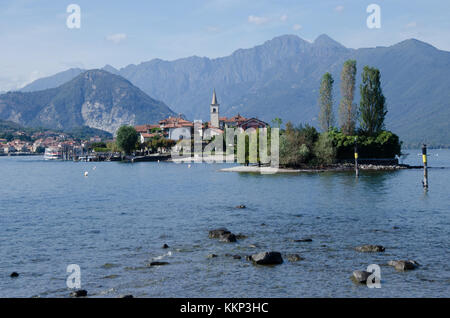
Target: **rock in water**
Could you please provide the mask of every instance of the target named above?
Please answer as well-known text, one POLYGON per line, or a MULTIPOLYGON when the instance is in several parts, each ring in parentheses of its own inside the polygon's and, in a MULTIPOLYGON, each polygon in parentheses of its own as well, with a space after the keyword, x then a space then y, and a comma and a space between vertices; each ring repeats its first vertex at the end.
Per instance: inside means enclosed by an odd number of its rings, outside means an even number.
POLYGON ((410 260, 399 260, 395 261, 390 261, 389 260, 388 265, 393 266, 396 270, 401 271, 413 270, 420 266, 419 265, 416 261, 410 260))
POLYGON ((222 242, 236 242, 237 240, 236 235, 232 233, 228 230, 225 228, 218 228, 220 229, 210 230, 209 233, 209 238, 217 238, 222 242))
POLYGON ((284 263, 282 258, 281 253, 277 252, 260 252, 262 253, 255 254, 251 256, 251 260, 256 264, 261 265, 275 265, 284 263))
POLYGON ((209 238, 219 238, 223 235, 232 233, 225 228, 218 228, 220 229, 210 230, 209 233, 209 238))
POLYGON ((239 205, 235 207, 238 209, 244 209, 247 207, 244 205, 239 205))
POLYGON ((312 239, 310 238, 304 238, 300 239, 294 240, 294 242, 312 242, 312 239))
POLYGON ((206 257, 209 258, 215 258, 219 256, 215 254, 214 254, 210 254, 206 257))
POLYGON ((355 248, 356 251, 363 252, 384 252, 385 250, 385 248, 383 246, 379 245, 363 245, 355 248))
POLYGON ((11 278, 15 278, 19 277, 19 274, 16 272, 12 272, 10 275, 11 278))
POLYGON ((160 266, 169 265, 169 263, 168 262, 164 262, 154 261, 156 262, 152 262, 148 265, 151 267, 152 266, 160 266))
POLYGON ((288 260, 291 262, 295 262, 305 259, 303 258, 298 254, 289 254, 287 255, 286 255, 288 260))
POLYGON ((228 242, 232 243, 233 242, 237 242, 236 236, 235 235, 231 233, 226 233, 228 234, 221 235, 219 240, 222 242, 228 242))
POLYGON ((166 244, 165 244, 161 247, 164 249, 166 249, 170 247, 166 244))
POLYGON ((87 295, 87 291, 85 290, 77 290, 73 292, 69 295, 72 297, 86 297, 87 295))
POLYGON ((372 273, 365 271, 363 271, 357 270, 353 272, 352 279, 358 283, 363 284, 364 284, 368 281, 367 280, 372 273))
POLYGON ((131 295, 123 295, 119 297, 121 298, 134 298, 134 296, 130 294, 131 295))

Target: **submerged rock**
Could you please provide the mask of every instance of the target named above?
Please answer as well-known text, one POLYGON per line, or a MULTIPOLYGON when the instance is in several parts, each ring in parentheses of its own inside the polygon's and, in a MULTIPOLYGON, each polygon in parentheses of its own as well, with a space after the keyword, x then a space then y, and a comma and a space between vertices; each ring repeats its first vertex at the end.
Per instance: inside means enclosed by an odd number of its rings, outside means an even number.
POLYGON ((240 233, 236 235, 235 234, 236 239, 245 239, 249 237, 241 233, 240 233))
POLYGON ((152 266, 162 266, 171 264, 167 262, 153 261, 155 262, 151 262, 151 263, 147 265, 151 267, 152 266))
POLYGON ((420 266, 416 261, 410 260, 393 260, 388 262, 388 265, 393 266, 396 270, 401 271, 413 270, 419 267, 420 266))
POLYGON ((15 278, 19 277, 19 274, 16 272, 12 272, 10 275, 11 278, 15 278))
POLYGON ((367 280, 372 273, 365 271, 363 271, 357 270, 353 272, 352 279, 356 282, 362 284, 366 284, 367 282, 367 280))
POLYGON ((303 258, 298 254, 287 254, 286 256, 289 261, 291 262, 295 262, 305 259, 303 258))
POLYGON ((384 252, 385 250, 385 248, 383 246, 379 245, 363 245, 355 248, 356 251, 361 252, 384 252))
POLYGON ((219 238, 224 235, 227 234, 231 234, 231 232, 227 230, 229 229, 223 228, 218 228, 220 229, 210 230, 209 233, 209 238, 219 238))
POLYGON ((292 240, 295 242, 310 242, 314 241, 310 238, 301 238, 303 239, 292 240))
POLYGON ((232 233, 226 233, 228 234, 221 235, 219 239, 219 241, 224 242, 228 242, 232 243, 233 242, 237 242, 236 236, 232 233))
POLYGON ((243 258, 241 256, 236 254, 237 255, 229 254, 228 253, 224 255, 226 256, 224 257, 230 257, 234 259, 239 259, 243 258))
POLYGON ((77 290, 70 293, 71 298, 72 297, 86 297, 87 295, 87 291, 85 290, 77 290))
POLYGON ((260 253, 251 255, 251 262, 252 260, 255 264, 262 265, 275 265, 284 263, 280 252, 262 252, 260 253))

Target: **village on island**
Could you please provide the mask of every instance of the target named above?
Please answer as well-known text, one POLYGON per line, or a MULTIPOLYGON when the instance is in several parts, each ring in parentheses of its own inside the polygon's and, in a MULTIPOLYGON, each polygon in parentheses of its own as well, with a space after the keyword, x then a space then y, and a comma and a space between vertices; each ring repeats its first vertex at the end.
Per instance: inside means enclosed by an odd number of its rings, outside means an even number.
MULTIPOLYGON (((140 155, 137 161, 154 161, 168 158, 167 153, 187 136, 193 138, 196 129, 202 128, 197 132, 205 141, 210 140, 215 136, 224 134, 225 129, 233 128, 245 131, 250 128, 268 128, 269 124, 255 117, 247 118, 238 114, 229 118, 220 116, 220 105, 214 88, 210 109, 210 120, 206 122, 188 120, 181 114, 162 119, 157 123, 151 123, 133 126, 138 135, 138 143, 135 154, 140 155)), ((44 155, 45 160, 103 161, 118 161, 123 159, 120 150, 115 146, 115 139, 103 139, 97 135, 83 140, 75 138, 65 133, 49 130, 38 132, 24 138, 26 132, 15 132, 12 140, 0 139, 0 155, 44 155)))

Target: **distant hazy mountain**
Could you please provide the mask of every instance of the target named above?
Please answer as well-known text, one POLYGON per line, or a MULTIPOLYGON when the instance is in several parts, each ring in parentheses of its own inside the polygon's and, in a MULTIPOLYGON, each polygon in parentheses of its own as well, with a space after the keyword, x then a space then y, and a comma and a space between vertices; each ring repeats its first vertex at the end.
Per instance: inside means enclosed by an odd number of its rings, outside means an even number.
POLYGON ((25 92, 30 92, 48 89, 49 88, 54 88, 59 86, 71 80, 77 76, 85 71, 85 70, 77 68, 71 68, 71 69, 55 74, 55 75, 38 79, 27 85, 18 91, 25 92))
POLYGON ((158 59, 136 65, 130 65, 119 70, 107 65, 104 69, 125 77, 148 94, 169 104, 177 112, 186 114, 189 118, 208 119, 212 89, 216 88, 221 106, 221 114, 228 115, 239 113, 246 116, 256 116, 267 121, 279 116, 285 121, 289 121, 317 124, 317 109, 318 90, 321 76, 326 72, 331 72, 335 80, 335 103, 336 111, 339 100, 340 71, 344 61, 351 58, 357 60, 358 74, 358 87, 355 102, 359 103, 359 87, 361 70, 366 65, 374 66, 381 70, 384 93, 388 102, 387 128, 399 134, 404 141, 409 144, 422 142, 450 145, 450 82, 447 74, 450 67, 450 52, 441 51, 425 43, 411 39, 389 47, 349 49, 325 35, 321 35, 312 44, 294 35, 285 35, 273 39, 253 48, 236 50, 231 56, 214 59, 195 57, 190 57, 169 62, 158 59))
POLYGON ((70 81, 58 87, 29 93, 17 92, 12 92, 0 95, 0 119, 9 120, 26 126, 35 127, 41 126, 68 130, 80 126, 87 126, 107 131, 113 133, 123 124, 134 124, 153 123, 174 113, 162 102, 153 99, 122 77, 102 70, 92 70, 80 74, 70 81))

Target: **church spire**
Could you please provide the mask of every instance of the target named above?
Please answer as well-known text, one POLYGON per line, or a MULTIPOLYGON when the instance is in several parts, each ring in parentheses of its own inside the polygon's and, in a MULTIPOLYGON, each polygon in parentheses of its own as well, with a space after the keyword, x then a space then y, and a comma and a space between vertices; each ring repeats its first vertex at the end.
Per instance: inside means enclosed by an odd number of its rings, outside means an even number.
POLYGON ((218 105, 216 94, 215 89, 213 91, 212 103, 210 104, 214 105, 218 105))

